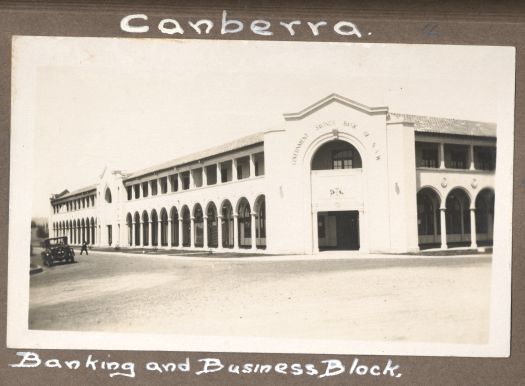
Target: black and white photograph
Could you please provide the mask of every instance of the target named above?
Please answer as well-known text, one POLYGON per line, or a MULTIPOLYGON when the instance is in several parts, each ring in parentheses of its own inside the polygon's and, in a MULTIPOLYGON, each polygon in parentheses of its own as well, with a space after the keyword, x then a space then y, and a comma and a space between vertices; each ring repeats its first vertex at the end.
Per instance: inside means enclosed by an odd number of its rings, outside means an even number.
POLYGON ((515 48, 489 46, 220 40, 95 38, 15 36, 12 42, 12 113, 9 232, 8 347, 78 349, 423 355, 430 356, 505 357, 510 353, 510 310, 515 48))

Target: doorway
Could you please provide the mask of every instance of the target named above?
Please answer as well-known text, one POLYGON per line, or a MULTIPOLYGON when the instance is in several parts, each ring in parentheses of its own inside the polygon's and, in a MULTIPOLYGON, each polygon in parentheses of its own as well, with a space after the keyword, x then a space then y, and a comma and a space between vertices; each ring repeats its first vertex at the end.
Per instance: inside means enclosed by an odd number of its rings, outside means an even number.
POLYGON ((359 250, 360 246, 359 237, 359 211, 329 211, 327 212, 318 212, 317 218, 318 234, 318 241, 319 251, 336 250, 359 250))

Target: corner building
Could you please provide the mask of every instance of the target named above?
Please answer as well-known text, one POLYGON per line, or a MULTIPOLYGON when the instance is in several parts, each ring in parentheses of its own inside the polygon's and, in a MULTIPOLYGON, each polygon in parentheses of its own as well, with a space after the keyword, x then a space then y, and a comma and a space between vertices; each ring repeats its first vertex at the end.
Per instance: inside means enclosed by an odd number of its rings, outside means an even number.
POLYGON ((87 243, 98 246, 256 252, 278 254, 310 254, 330 250, 353 250, 365 253, 405 253, 427 248, 476 247, 492 244, 494 216, 494 177, 496 157, 496 124, 393 113, 386 107, 370 107, 338 95, 332 94, 299 112, 285 114, 282 127, 256 134, 204 151, 131 173, 105 170, 96 184, 73 192, 66 191, 52 196, 49 226, 54 236, 67 235, 72 244, 87 243))

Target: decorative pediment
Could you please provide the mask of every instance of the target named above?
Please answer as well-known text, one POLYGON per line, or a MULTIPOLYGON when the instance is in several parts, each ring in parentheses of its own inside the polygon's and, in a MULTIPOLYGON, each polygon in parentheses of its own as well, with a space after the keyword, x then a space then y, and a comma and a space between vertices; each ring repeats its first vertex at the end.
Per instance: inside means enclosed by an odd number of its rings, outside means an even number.
POLYGON ((285 120, 289 121, 294 120, 298 120, 302 119, 315 112, 335 102, 355 109, 370 115, 383 114, 388 114, 388 107, 384 106, 376 107, 370 107, 334 93, 326 97, 313 104, 302 110, 300 112, 283 114, 285 120))

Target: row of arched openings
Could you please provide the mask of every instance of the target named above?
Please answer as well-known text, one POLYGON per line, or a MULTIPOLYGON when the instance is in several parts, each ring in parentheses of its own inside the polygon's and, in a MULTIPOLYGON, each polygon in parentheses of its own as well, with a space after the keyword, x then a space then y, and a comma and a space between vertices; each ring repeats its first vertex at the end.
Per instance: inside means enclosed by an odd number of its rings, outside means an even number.
POLYGON ((475 229, 475 242, 479 245, 491 245, 493 240, 494 206, 495 191, 490 188, 482 189, 476 196, 474 200, 474 206, 471 205, 471 200, 467 192, 461 188, 452 189, 444 200, 446 205, 442 206, 441 200, 437 192, 431 188, 427 187, 420 190, 417 195, 418 228, 419 244, 423 247, 441 243, 441 221, 442 217, 440 211, 444 210, 445 217, 446 239, 447 245, 464 245, 472 242, 473 232, 475 229), (475 228, 472 228, 471 219, 471 211, 474 211, 475 228))
POLYGON ((86 218, 57 222, 53 223, 53 233, 55 237, 59 237, 64 236, 68 237, 68 243, 73 244, 81 244, 86 241, 89 244, 96 244, 96 221, 92 216, 91 218, 86 218))
POLYGON ((184 204, 179 211, 175 206, 169 209, 163 208, 158 211, 154 209, 149 212, 145 210, 141 212, 128 213, 126 217, 128 232, 128 246, 177 247, 192 247, 221 248, 231 248, 235 247, 266 249, 266 219, 265 198, 262 194, 255 201, 253 211, 248 200, 244 197, 240 199, 235 207, 237 216, 237 228, 235 228, 234 213, 234 208, 229 200, 224 200, 218 209, 215 203, 211 202, 204 208, 198 203, 191 208, 184 204), (253 225, 255 239, 252 241, 252 227, 253 225))

